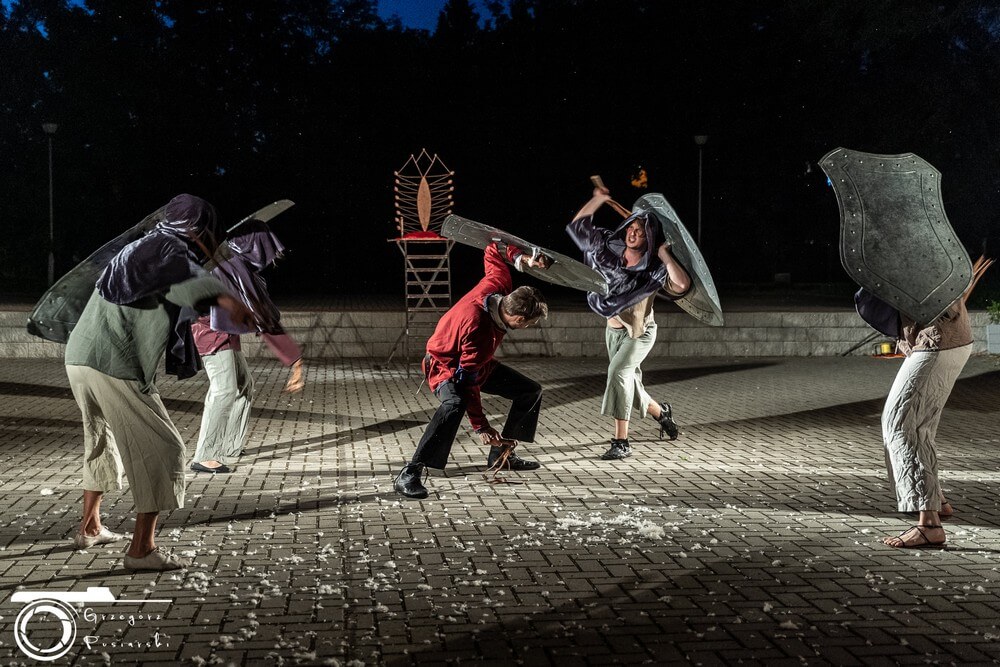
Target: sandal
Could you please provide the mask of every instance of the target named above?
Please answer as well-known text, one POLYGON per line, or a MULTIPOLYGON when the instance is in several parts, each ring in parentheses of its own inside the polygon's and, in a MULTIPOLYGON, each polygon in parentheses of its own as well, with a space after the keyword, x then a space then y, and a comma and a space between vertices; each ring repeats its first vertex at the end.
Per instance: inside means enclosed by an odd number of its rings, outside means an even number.
POLYGON ((940 510, 938 511, 938 515, 940 519, 945 520, 950 519, 954 514, 954 509, 950 502, 947 501, 943 501, 940 510))
POLYGON ((941 529, 943 533, 943 526, 939 525, 934 526, 917 524, 897 536, 886 537, 882 539, 883 544, 895 548, 926 548, 945 547, 946 540, 936 541, 932 541, 927 535, 924 529, 941 529), (920 540, 913 542, 907 542, 907 536, 911 536, 915 540, 920 540))

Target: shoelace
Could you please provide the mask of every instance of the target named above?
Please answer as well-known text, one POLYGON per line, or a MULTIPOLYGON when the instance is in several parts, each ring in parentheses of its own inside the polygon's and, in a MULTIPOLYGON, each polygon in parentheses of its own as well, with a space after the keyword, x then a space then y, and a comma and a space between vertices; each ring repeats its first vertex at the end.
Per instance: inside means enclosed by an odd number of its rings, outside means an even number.
POLYGON ((504 470, 512 470, 510 459, 514 454, 514 450, 518 444, 517 440, 509 439, 501 439, 498 446, 500 450, 500 453, 492 465, 483 474, 484 478, 491 484, 498 483, 508 483, 507 479, 498 476, 504 470), (490 473, 493 473, 491 478, 490 473))

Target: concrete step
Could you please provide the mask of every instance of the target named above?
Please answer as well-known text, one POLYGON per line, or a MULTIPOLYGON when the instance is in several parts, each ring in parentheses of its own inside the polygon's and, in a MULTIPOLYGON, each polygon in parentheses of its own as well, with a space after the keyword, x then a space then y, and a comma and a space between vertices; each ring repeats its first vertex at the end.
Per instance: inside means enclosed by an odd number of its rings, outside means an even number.
MULTIPOLYGON (((684 313, 657 313, 658 341, 650 356, 659 357, 684 356, 754 357, 767 356, 834 356, 842 354, 873 332, 854 312, 843 310, 834 312, 735 312, 726 314, 725 327, 707 327, 684 313)), ((287 330, 303 346, 306 358, 387 358, 405 323, 404 312, 366 311, 286 311, 282 320, 287 330)), ((596 357, 605 356, 603 319, 588 312, 552 312, 539 328, 515 331, 506 337, 498 356, 596 357)), ((31 336, 25 328, 28 313, 23 310, 0 311, 0 358, 54 358, 63 356, 63 346, 31 336)), ((971 314, 975 340, 973 354, 986 354, 986 312, 975 312, 971 314)), ((268 356, 270 351, 254 335, 243 336, 243 349, 249 357, 268 356)), ((874 344, 885 339, 878 338, 855 351, 855 355, 871 354, 874 344)), ((418 355, 411 344, 411 356, 418 355)))

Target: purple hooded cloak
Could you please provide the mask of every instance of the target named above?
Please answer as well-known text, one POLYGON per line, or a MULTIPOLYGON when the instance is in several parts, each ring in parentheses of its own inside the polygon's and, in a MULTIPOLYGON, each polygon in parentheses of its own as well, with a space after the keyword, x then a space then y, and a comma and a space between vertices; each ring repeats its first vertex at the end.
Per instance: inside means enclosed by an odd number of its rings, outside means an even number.
POLYGON ((232 321, 227 311, 217 307, 211 309, 211 326, 213 330, 232 334, 265 333, 277 335, 285 332, 280 324, 280 312, 271 299, 267 290, 266 283, 260 272, 277 261, 284 254, 285 248, 264 221, 251 221, 240 226, 238 235, 225 241, 233 255, 211 272, 219 279, 233 295, 237 296, 253 312, 255 325, 242 326, 232 321))
MULTIPOLYGON (((204 254, 214 252, 218 236, 217 219, 214 207, 202 198, 182 193, 173 198, 164 209, 164 219, 144 236, 124 247, 111 261, 97 280, 96 289, 105 300, 118 305, 126 305, 148 297, 163 296, 173 285, 206 274, 199 264, 208 259, 204 254)), ((200 368, 200 362, 189 325, 198 315, 162 300, 171 320, 169 338, 166 350, 166 371, 180 378, 192 377, 200 368)))
POLYGON ((587 296, 588 305, 594 312, 606 318, 612 317, 657 291, 663 287, 668 275, 666 267, 657 257, 658 238, 657 231, 659 227, 649 215, 635 213, 624 220, 619 227, 613 230, 596 227, 593 223, 593 216, 584 216, 573 221, 567 226, 567 232, 576 244, 584 253, 584 263, 602 275, 608 283, 609 293, 606 297, 590 291, 587 296), (627 227, 637 219, 643 222, 645 229, 646 247, 641 261, 635 266, 627 267, 623 257, 626 247, 624 239, 627 227))
POLYGON ((207 260, 197 238, 209 253, 214 251, 217 228, 215 208, 205 200, 189 194, 182 194, 173 198, 165 208, 165 219, 159 223, 146 235, 124 247, 111 261, 98 279, 96 285, 101 296, 109 302, 124 305, 152 295, 165 293, 172 285, 204 274, 199 263, 207 260))

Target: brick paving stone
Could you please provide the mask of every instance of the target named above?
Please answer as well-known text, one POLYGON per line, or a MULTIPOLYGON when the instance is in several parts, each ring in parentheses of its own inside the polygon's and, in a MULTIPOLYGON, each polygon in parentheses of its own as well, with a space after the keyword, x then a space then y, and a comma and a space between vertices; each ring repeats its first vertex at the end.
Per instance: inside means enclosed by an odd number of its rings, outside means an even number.
MULTIPOLYGON (((0 378, 0 665, 26 661, 13 642, 13 623, 22 606, 9 600, 18 588, 54 592, 106 586, 119 598, 169 599, 156 623, 77 620, 80 634, 98 635, 105 644, 147 641, 156 631, 164 644, 144 651, 125 644, 89 649, 79 644, 58 664, 320 664, 453 665, 466 662, 501 664, 860 664, 991 663, 1000 660, 1000 489, 998 364, 989 357, 973 357, 953 392, 938 435, 943 484, 958 513, 947 525, 949 547, 934 551, 896 551, 878 544, 879 537, 903 531, 914 519, 897 513, 885 479, 878 413, 899 362, 852 358, 656 359, 644 375, 653 397, 671 401, 683 433, 677 442, 660 442, 651 419, 632 424, 636 456, 616 463, 597 460, 610 434, 599 410, 605 368, 595 359, 508 359, 546 389, 537 443, 523 443, 523 453, 544 464, 538 473, 507 476, 518 484, 488 485, 482 478, 483 450, 463 426, 449 467, 429 478, 430 499, 406 502, 392 493, 392 478, 411 453, 436 402, 402 366, 377 370, 366 360, 312 361, 305 391, 292 397, 281 393, 285 371, 267 359, 251 360, 258 390, 245 457, 235 475, 188 477, 187 507, 162 517, 158 541, 165 547, 195 554, 196 566, 185 572, 128 575, 115 545, 76 552, 67 546, 79 514, 80 418, 57 360, 3 360, 0 378)), ((206 382, 203 376, 180 382, 161 377, 161 395, 189 447, 197 437, 206 382)), ((103 508, 108 527, 127 532, 131 529, 131 495, 109 493, 103 508)), ((507 404, 489 397, 484 407, 500 424, 507 404)))

